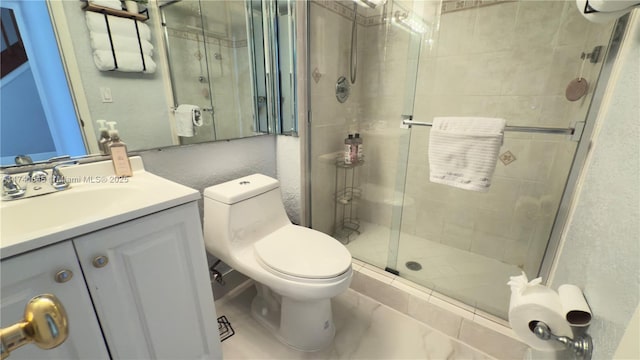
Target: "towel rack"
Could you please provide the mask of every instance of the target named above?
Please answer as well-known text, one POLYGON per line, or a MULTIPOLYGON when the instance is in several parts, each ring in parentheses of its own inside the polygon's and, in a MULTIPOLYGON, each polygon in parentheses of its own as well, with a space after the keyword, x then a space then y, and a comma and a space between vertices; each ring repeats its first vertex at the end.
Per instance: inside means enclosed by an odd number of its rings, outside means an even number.
POLYGON ((144 10, 137 14, 131 13, 127 11, 114 9, 90 3, 89 1, 85 1, 83 5, 82 9, 86 11, 90 11, 95 12, 112 15, 114 16, 133 19, 141 21, 145 21, 149 19, 149 14, 148 9, 144 9, 144 10))
MULTIPOLYGON (((555 128, 537 127, 515 126, 505 126, 505 131, 520 132, 542 133, 549 134, 573 135, 577 132, 575 128, 555 128)), ((426 126, 431 127, 432 123, 413 121, 414 120, 403 119, 402 122, 403 125, 407 125, 426 126)), ((577 126, 581 124, 579 123, 577 126)))

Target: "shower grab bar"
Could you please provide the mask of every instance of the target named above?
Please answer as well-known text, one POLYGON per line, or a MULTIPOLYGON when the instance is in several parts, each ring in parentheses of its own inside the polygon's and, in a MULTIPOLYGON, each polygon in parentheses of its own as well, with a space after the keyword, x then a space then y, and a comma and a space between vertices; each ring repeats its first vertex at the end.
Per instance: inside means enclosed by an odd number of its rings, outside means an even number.
MULTIPOLYGON (((505 126, 504 131, 521 132, 531 132, 536 133, 555 134, 570 135, 574 135, 576 128, 553 128, 537 127, 515 126, 505 126)), ((427 126, 431 127, 432 123, 414 121, 410 120, 403 119, 401 124, 406 125, 427 126)))

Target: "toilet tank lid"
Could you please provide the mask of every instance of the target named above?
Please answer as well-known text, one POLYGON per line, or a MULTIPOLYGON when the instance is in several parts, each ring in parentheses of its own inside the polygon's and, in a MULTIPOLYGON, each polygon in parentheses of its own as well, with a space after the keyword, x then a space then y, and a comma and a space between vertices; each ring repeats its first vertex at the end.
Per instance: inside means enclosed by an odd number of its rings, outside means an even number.
POLYGON ((234 204, 247 199, 272 190, 279 186, 279 181, 265 175, 259 174, 254 174, 209 187, 204 190, 204 197, 227 204, 234 204))

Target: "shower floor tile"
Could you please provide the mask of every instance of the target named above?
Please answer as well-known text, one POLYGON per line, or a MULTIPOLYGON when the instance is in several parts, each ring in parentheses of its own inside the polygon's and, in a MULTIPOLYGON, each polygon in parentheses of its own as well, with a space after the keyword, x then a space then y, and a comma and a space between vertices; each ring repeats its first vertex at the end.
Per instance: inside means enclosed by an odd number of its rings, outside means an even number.
MULTIPOLYGON (((522 270, 514 265, 504 263, 500 261, 409 234, 401 233, 398 254, 398 261, 396 267, 402 277, 464 302, 494 315, 506 319, 507 315, 510 295, 510 289, 506 284, 510 276, 519 275, 522 270), (417 271, 410 270, 404 265, 409 261, 414 261, 422 264, 422 269, 417 271)), ((386 227, 361 221, 361 235, 351 236, 351 241, 346 245, 353 257, 381 268, 386 268, 389 244, 390 230, 386 227)))
POLYGON ((413 319, 350 289, 332 300, 336 332, 334 343, 331 347, 319 352, 307 353, 294 350, 280 343, 275 337, 252 318, 250 311, 250 304, 255 292, 255 287, 249 282, 216 301, 216 311, 219 316, 224 315, 231 323, 236 333, 222 343, 223 357, 227 359, 450 359, 491 359, 493 358, 413 319))

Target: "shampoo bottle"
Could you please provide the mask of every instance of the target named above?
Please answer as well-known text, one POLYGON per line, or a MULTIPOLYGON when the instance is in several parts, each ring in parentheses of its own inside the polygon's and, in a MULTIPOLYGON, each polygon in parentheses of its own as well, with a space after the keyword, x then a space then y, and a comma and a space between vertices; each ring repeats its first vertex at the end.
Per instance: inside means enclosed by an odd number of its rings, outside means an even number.
POLYGON ((116 122, 106 122, 110 126, 109 135, 111 139, 108 145, 109 152, 111 154, 115 172, 116 176, 125 176, 129 177, 133 175, 131 165, 128 156, 127 151, 126 144, 120 140, 118 132, 115 128, 116 122))
POLYGON ((352 155, 352 150, 355 145, 353 141, 353 135, 348 133, 348 137, 344 140, 345 145, 344 150, 344 163, 348 165, 352 164, 353 160, 352 155))
POLYGON ((98 120, 96 121, 99 125, 100 137, 98 143, 98 144, 101 154, 106 155, 110 154, 109 153, 109 149, 108 145, 111 139, 110 138, 108 130, 106 127, 106 120, 98 120))
POLYGON ((359 133, 355 133, 354 141, 356 145, 356 156, 357 162, 359 162, 363 161, 364 157, 363 139, 361 138, 359 133))

